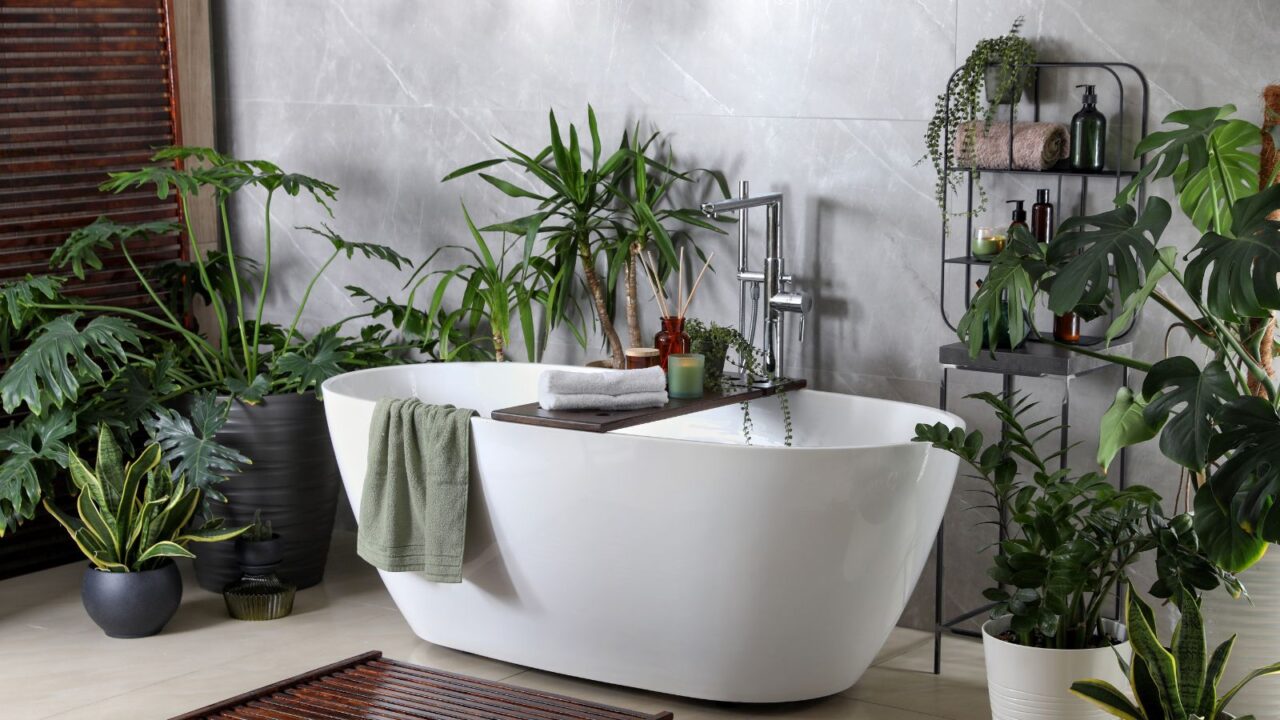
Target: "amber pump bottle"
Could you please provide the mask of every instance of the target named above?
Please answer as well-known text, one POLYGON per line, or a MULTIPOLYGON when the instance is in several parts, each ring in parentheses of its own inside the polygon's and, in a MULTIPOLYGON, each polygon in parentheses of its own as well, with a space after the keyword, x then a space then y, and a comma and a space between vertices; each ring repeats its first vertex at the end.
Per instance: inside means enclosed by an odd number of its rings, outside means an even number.
POLYGON ((1031 227, 1032 233, 1038 243, 1046 243, 1050 241, 1053 232, 1054 220, 1054 205, 1049 201, 1050 193, 1049 189, 1038 189, 1036 201, 1031 210, 1031 227))

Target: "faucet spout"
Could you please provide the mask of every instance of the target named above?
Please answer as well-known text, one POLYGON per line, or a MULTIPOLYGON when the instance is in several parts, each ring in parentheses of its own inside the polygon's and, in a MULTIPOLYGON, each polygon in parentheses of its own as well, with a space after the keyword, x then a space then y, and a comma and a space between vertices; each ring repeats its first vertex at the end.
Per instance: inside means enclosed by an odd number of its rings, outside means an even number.
POLYGON ((783 198, 782 193, 771 193, 763 195, 748 197, 732 198, 720 201, 703 203, 701 207, 702 214, 714 218, 719 214, 740 211, 748 208, 772 205, 781 205, 783 198))

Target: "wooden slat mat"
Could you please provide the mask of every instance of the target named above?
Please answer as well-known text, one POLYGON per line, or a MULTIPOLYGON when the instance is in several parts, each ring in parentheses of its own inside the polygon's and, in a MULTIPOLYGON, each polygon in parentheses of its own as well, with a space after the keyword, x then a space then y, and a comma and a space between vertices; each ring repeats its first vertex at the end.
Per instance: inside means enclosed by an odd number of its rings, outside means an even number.
POLYGON ((496 720, 667 720, 674 717, 670 712, 651 714, 617 708, 550 693, 459 675, 383 658, 379 651, 371 651, 176 717, 171 720, 383 720, 434 719, 463 720, 481 718, 496 720))

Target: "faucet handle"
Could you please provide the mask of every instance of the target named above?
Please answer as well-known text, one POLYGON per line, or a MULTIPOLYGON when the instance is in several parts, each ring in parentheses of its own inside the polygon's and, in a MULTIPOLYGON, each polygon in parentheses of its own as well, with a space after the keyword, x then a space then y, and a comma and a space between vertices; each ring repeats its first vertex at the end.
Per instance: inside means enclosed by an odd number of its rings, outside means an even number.
POLYGON ((799 325, 798 342, 803 343, 805 335, 806 318, 806 314, 801 313, 799 320, 799 325))
POLYGON ((801 291, 786 291, 775 294, 770 301, 770 306, 780 312, 798 313, 800 322, 799 335, 799 342, 803 342, 805 331, 805 318, 812 308, 813 300, 808 294, 801 291))

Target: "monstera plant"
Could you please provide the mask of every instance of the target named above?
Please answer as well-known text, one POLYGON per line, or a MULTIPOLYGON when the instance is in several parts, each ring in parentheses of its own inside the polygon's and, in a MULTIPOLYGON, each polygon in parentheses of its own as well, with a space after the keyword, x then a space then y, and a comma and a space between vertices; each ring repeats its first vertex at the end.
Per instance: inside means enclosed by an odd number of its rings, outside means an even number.
POLYGON ((1193 340, 1199 351, 1148 361, 1078 346, 1073 350, 1147 373, 1140 390, 1122 389, 1102 422, 1099 463, 1105 468, 1121 448, 1157 437, 1161 452, 1184 469, 1194 484, 1195 529, 1207 551, 1222 568, 1239 572, 1259 560, 1270 542, 1280 542, 1280 397, 1272 364, 1275 346, 1273 313, 1280 309, 1280 190, 1274 170, 1260 178, 1258 152, 1264 133, 1258 126, 1233 117, 1234 106, 1174 112, 1164 120, 1179 127, 1150 134, 1135 151, 1152 157, 1117 198, 1115 210, 1065 220, 1052 244, 1036 244, 1027 233, 1019 233, 993 264, 991 277, 977 293, 958 330, 974 353, 980 352, 983 330, 996 327, 1003 302, 1015 303, 1015 312, 1029 309, 1043 296, 1052 311, 1097 314, 1100 308, 1117 311, 1104 336, 1110 342, 1153 302, 1172 317, 1168 330, 1193 340), (1153 196, 1141 209, 1132 204, 1140 182, 1168 177, 1181 208, 1203 234, 1185 258, 1162 239, 1174 211, 1167 200, 1153 196))

